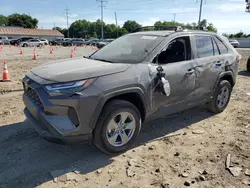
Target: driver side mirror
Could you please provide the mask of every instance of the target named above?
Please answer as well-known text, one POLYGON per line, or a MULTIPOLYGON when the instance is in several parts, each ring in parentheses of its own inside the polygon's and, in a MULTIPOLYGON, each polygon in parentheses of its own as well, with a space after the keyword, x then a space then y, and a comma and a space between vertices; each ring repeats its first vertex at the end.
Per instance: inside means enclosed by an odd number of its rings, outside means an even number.
POLYGON ((163 70, 162 66, 158 66, 156 69, 158 73, 159 71, 159 73, 163 72, 163 70))

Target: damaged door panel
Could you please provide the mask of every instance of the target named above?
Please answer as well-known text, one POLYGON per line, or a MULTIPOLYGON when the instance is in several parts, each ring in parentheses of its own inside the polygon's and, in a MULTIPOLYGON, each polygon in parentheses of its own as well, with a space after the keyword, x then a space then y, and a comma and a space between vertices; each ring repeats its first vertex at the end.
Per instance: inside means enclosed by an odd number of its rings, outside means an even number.
POLYGON ((194 40, 195 46, 194 48, 196 53, 195 52, 195 57, 194 66, 196 78, 195 85, 195 98, 197 101, 206 100, 212 97, 212 96, 214 85, 219 74, 222 70, 224 62, 220 60, 219 55, 219 51, 211 36, 201 35, 196 35, 191 38, 194 40))
POLYGON ((192 99, 193 93, 195 90, 195 71, 193 68, 194 60, 191 60, 191 53, 190 40, 188 36, 175 38, 168 44, 167 48, 165 48, 160 52, 149 66, 149 72, 152 78, 152 83, 151 87, 152 93, 152 107, 153 111, 154 111, 162 107, 171 107, 167 111, 167 113, 172 113, 176 111, 183 106, 183 103, 185 103, 192 99), (162 71, 159 71, 159 67, 161 67, 162 71), (164 88, 164 83, 165 85, 165 91, 164 88))

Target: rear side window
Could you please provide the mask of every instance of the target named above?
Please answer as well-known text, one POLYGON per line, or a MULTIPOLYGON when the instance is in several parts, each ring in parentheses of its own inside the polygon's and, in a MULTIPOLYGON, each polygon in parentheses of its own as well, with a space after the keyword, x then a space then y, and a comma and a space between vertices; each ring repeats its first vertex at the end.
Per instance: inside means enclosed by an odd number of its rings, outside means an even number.
POLYGON ((220 53, 220 54, 224 54, 228 53, 228 49, 223 42, 216 37, 214 37, 214 39, 216 43, 218 46, 220 53))
POLYGON ((213 47, 212 40, 210 36, 195 36, 195 39, 197 51, 197 56, 200 58, 206 57, 213 56, 214 52, 213 51, 213 47))
POLYGON ((215 43, 214 39, 213 42, 214 54, 215 56, 220 54, 217 43, 215 43))

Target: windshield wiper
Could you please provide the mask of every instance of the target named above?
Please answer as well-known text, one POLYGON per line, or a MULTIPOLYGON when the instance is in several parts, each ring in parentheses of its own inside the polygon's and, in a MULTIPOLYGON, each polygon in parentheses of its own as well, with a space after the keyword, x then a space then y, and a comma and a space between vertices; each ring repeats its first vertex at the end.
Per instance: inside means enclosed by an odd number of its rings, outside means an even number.
POLYGON ((104 62, 113 63, 115 62, 107 60, 101 59, 93 59, 91 60, 96 60, 104 62))

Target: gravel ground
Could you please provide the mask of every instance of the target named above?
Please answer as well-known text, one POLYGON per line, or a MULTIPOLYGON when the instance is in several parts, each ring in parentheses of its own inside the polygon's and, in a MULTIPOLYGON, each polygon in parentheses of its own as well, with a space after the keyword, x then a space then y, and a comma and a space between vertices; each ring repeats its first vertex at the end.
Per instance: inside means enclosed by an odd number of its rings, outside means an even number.
MULTIPOLYGON (((0 188, 12 187, 25 188, 38 186, 42 188, 75 187, 85 188, 90 187, 123 187, 127 188, 134 187, 141 187, 146 188, 150 187, 179 188, 189 186, 195 188, 239 188, 249 187, 246 182, 250 182, 250 177, 245 174, 250 167, 250 74, 245 71, 246 60, 250 53, 250 49, 238 49, 243 58, 241 63, 238 77, 229 106, 223 113, 216 115, 209 113, 202 106, 170 116, 148 122, 143 126, 142 131, 133 148, 125 153, 117 156, 108 156, 91 146, 85 145, 59 145, 48 142, 39 136, 23 115, 22 88, 21 79, 31 68, 51 60, 69 57, 71 48, 58 47, 54 49, 54 54, 49 54, 49 47, 36 50, 38 54, 38 60, 32 60, 33 48, 23 48, 24 55, 19 55, 19 47, 5 47, 0 54, 0 62, 6 59, 12 82, 6 83, 0 83, 0 188), (227 155, 231 154, 230 170, 237 176, 234 176, 225 166, 227 155), (53 179, 53 175, 59 177, 53 179)), ((91 48, 78 47, 74 56, 82 56, 93 52, 91 48)))

